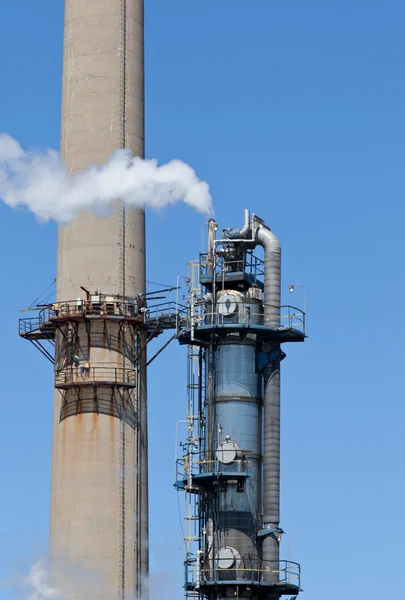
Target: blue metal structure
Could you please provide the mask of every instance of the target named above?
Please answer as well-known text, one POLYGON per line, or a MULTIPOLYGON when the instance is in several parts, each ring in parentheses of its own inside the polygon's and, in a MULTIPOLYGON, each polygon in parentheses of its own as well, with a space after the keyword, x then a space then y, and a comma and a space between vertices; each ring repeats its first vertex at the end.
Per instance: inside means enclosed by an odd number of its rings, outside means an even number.
POLYGON ((189 265, 187 309, 179 314, 177 336, 180 343, 188 346, 189 365, 186 426, 186 438, 176 462, 176 488, 185 494, 185 597, 211 600, 230 597, 272 600, 285 596, 296 597, 300 590, 300 565, 279 559, 279 544, 282 533, 279 524, 279 366, 285 355, 281 348, 283 342, 299 342, 305 340, 305 315, 300 309, 280 306, 279 273, 280 257, 278 240, 259 218, 245 213, 245 226, 239 230, 223 230, 221 240, 216 239, 217 224, 212 219, 209 223, 208 252, 189 265), (258 244, 265 247, 264 261, 252 253, 258 244))

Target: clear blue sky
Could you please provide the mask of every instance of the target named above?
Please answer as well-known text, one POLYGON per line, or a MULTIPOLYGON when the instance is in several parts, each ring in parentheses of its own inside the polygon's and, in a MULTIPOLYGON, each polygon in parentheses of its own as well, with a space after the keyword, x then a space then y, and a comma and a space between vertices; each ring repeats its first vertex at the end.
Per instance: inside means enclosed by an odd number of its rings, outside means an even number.
MULTIPOLYGON (((285 300, 289 281, 306 283, 309 336, 307 343, 289 349, 282 374, 282 527, 289 532, 290 558, 301 563, 306 600, 377 599, 391 595, 390 584, 403 579, 405 522, 403 365, 404 315, 404 261, 405 5, 402 0, 275 1, 271 0, 146 0, 147 156, 161 159, 181 158, 190 163, 211 186, 218 221, 224 226, 239 226, 246 206, 265 218, 282 240, 285 300)), ((51 449, 52 368, 36 350, 17 336, 18 308, 30 304, 55 276, 56 226, 38 224, 32 216, 0 206, 1 337, 0 502, 0 580, 28 565, 47 548, 51 449)), ((59 146, 63 0, 1 2, 0 18, 0 129, 18 138, 24 146, 59 146)), ((175 422, 184 416, 186 362, 183 350, 172 346, 150 369, 150 488, 152 571, 155 584, 165 576, 165 598, 182 598, 182 544, 175 492, 172 487, 175 422)), ((171 284, 200 250, 201 218, 184 207, 148 215, 148 280, 171 284)), ((11 591, 0 587, 0 600, 10 600, 11 591)), ((402 597, 395 585, 393 595, 402 597)))

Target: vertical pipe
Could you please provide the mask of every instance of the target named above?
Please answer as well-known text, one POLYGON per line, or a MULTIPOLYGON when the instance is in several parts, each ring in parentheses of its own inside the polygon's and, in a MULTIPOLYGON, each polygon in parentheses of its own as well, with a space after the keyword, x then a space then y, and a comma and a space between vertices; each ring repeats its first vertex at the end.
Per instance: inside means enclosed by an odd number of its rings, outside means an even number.
POLYGON ((264 324, 270 327, 275 328, 279 327, 280 321, 281 276, 281 247, 278 239, 270 229, 261 226, 256 233, 257 243, 264 247, 264 324))
MULTIPOLYGON (((264 538, 263 545, 263 566, 271 571, 265 576, 266 580, 272 582, 277 581, 279 577, 278 573, 273 573, 272 570, 278 570, 279 558, 279 543, 277 537, 277 530, 279 526, 280 483, 280 354, 266 367, 264 375, 264 445, 263 462, 263 527, 274 531, 274 533, 264 538)), ((264 324, 274 329, 278 328, 280 323, 281 267, 281 247, 277 238, 267 227, 259 227, 256 233, 257 242, 264 247, 264 324)), ((272 350, 279 351, 280 345, 273 345, 272 350)))
POLYGON ((208 222, 208 243, 207 266, 207 272, 208 274, 212 273, 214 257, 215 253, 215 245, 217 226, 215 221, 212 217, 208 222))
POLYGON ((207 356, 207 360, 206 375, 207 379, 206 390, 206 397, 205 401, 206 407, 206 423, 205 427, 206 435, 206 442, 205 449, 207 456, 207 460, 211 461, 213 458, 212 454, 213 452, 213 442, 214 432, 213 413, 214 391, 215 376, 214 361, 214 354, 213 343, 211 342, 208 349, 206 350, 207 356))
MULTIPOLYGON (((266 367, 264 375, 264 458, 263 481, 263 519, 264 527, 277 532, 280 520, 280 357, 278 356, 266 367)), ((276 533, 265 537, 263 544, 263 553, 264 569, 270 569, 270 576, 266 577, 270 581, 278 581, 278 573, 271 572, 278 569, 279 555, 279 543, 276 533)), ((274 345, 272 350, 278 350, 279 346, 274 345)))

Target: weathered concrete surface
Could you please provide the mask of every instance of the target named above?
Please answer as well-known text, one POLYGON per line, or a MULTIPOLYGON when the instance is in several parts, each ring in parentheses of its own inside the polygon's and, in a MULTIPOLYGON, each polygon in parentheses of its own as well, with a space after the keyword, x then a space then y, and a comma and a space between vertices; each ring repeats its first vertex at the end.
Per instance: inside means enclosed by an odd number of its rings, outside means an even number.
MULTIPOLYGON (((102 163, 119 147, 128 147, 138 156, 144 156, 143 0, 65 0, 65 24, 61 152, 71 172, 102 163), (126 3, 126 20, 122 19, 126 3)), ((56 566, 54 583, 67 591, 67 598, 83 600, 87 597, 106 600, 122 597, 122 559, 120 509, 120 419, 107 414, 82 413, 60 420, 61 394, 56 390, 54 412, 51 512, 51 553, 56 566)), ((125 277, 123 267, 122 214, 118 198, 116 210, 106 219, 83 213, 59 231, 57 294, 59 302, 84 296, 80 286, 110 294, 122 294, 125 280, 125 294, 133 297, 145 289, 145 228, 143 210, 126 210, 125 277)), ((131 392, 131 401, 139 421, 137 428, 126 425, 125 552, 125 597, 133 599, 147 571, 147 444, 146 421, 146 367, 143 359, 136 392, 131 392), (137 564, 142 576, 137 577, 137 564), (136 527, 136 514, 140 523, 136 527)), ((87 345, 90 364, 130 367, 119 350, 108 348, 108 336, 118 334, 116 325, 107 325, 105 348, 95 347, 87 338, 84 326, 79 327, 79 340, 87 345)), ((135 331, 128 329, 120 333, 131 343, 135 331)), ((66 395, 72 399, 75 389, 66 395)))

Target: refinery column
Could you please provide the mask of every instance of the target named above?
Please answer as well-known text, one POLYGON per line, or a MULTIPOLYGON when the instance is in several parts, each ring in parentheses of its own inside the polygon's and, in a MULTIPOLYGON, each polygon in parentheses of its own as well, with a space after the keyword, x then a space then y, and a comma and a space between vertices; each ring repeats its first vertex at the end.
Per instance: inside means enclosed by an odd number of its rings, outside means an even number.
MULTIPOLYGON (((125 208, 118 199, 112 214, 99 216, 83 214, 59 230, 57 284, 57 316, 60 320, 56 336, 55 377, 50 541, 54 582, 69 599, 133 599, 143 594, 141 587, 148 568, 148 549, 146 378, 144 333, 136 317, 136 302, 145 291, 145 219, 143 210, 125 208), (89 302, 93 308, 82 317, 89 302)), ((134 155, 144 157, 144 63, 143 0, 65 0, 65 16, 61 152, 70 172, 74 173, 93 164, 103 164, 117 148, 130 148, 134 155)))

